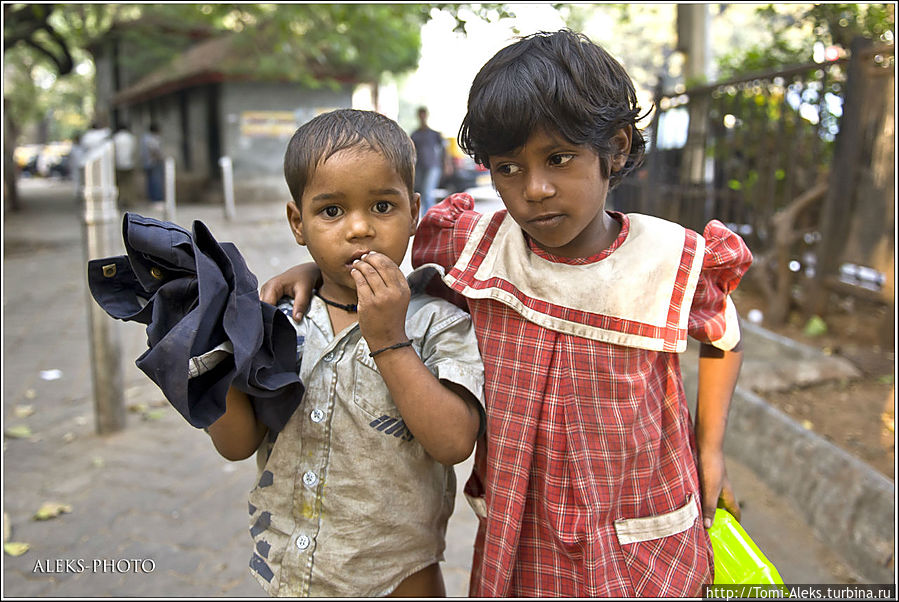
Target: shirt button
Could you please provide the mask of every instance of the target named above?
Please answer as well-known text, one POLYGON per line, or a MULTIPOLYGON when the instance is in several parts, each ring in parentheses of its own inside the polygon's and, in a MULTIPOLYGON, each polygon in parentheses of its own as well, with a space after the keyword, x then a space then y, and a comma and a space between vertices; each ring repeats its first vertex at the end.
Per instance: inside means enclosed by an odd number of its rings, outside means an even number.
POLYGON ((329 352, 323 356, 323 360, 326 362, 330 362, 332 361, 334 357, 334 353, 333 352, 329 352))
POLYGON ((298 549, 303 550, 307 549, 310 545, 311 541, 309 537, 305 535, 300 535, 296 540, 296 545, 298 549))
POLYGON ((303 482, 308 486, 313 486, 317 483, 318 479, 317 475, 311 470, 304 473, 303 478, 303 482))
POLYGON ((310 415, 311 420, 316 423, 320 423, 324 420, 325 414, 321 409, 314 409, 310 415))

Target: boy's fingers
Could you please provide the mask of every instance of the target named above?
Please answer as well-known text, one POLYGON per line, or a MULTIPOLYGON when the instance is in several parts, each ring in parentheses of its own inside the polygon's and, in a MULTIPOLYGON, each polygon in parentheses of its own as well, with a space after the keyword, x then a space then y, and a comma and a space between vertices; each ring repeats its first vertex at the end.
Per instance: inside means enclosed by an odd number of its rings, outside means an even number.
POLYGON ((384 287, 386 287, 386 283, 380 272, 371 262, 367 260, 368 256, 353 263, 353 268, 359 271, 363 274, 372 290, 372 292, 376 293, 384 287))
POLYGON ((366 276, 362 271, 354 267, 350 272, 356 284, 357 300, 357 304, 361 306, 365 306, 372 296, 372 291, 366 276))
POLYGON ((373 267, 374 267, 384 282, 386 286, 390 287, 395 286, 402 286, 406 281, 405 277, 395 262, 385 255, 377 252, 370 252, 363 257, 363 260, 373 267))

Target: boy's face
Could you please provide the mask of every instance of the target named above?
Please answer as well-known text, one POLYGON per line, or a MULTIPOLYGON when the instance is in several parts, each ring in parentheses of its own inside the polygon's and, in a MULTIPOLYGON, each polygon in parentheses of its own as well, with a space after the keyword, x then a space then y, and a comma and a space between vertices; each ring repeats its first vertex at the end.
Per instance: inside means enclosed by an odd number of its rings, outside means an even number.
MULTIPOLYGON (((618 232, 617 223, 604 211, 609 179, 603 172, 599 155, 592 147, 573 144, 556 134, 541 129, 532 134, 522 147, 505 154, 488 156, 493 182, 509 213, 516 222, 542 249, 554 255, 565 257, 589 257, 607 248, 614 240, 618 232)), ((619 148, 630 148, 630 131, 621 130, 616 137, 619 148)), ((622 168, 627 158, 626 151, 610 160, 613 171, 622 168)))
POLYGON ((410 198, 406 184, 393 167, 377 152, 359 149, 345 149, 333 155, 315 169, 304 190, 301 201, 302 211, 291 201, 287 206, 288 219, 297 242, 306 246, 322 273, 322 295, 337 302, 356 303, 355 283, 350 273, 353 261, 370 251, 382 253, 399 265, 404 258, 410 237, 414 234, 418 219, 419 197, 417 193, 410 198))

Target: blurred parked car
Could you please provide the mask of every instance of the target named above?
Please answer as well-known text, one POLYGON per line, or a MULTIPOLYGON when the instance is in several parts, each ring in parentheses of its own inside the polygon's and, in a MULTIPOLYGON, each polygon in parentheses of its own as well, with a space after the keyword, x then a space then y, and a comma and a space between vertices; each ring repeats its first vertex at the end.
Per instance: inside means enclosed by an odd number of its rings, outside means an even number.
POLYGON ((460 149, 455 137, 446 137, 446 162, 443 176, 438 186, 449 194, 464 191, 471 188, 490 184, 489 170, 478 164, 460 149))
POLYGON ((38 157, 43 145, 35 144, 27 144, 15 148, 14 153, 14 160, 19 173, 27 177, 37 175, 37 165, 38 157))
POLYGON ((45 145, 37 144, 28 144, 17 147, 14 152, 14 158, 21 175, 28 177, 68 177, 71 171, 69 159, 72 145, 70 141, 52 142, 45 145))

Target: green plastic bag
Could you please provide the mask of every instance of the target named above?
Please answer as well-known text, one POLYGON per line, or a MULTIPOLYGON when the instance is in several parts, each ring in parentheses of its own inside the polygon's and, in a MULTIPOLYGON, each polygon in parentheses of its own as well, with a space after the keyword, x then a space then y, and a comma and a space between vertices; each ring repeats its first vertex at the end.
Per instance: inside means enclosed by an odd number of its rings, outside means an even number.
POLYGON ((760 585, 783 586, 783 581, 774 565, 766 558, 739 523, 731 514, 722 508, 717 508, 713 525, 708 532, 712 544, 714 556, 714 585, 760 585))

